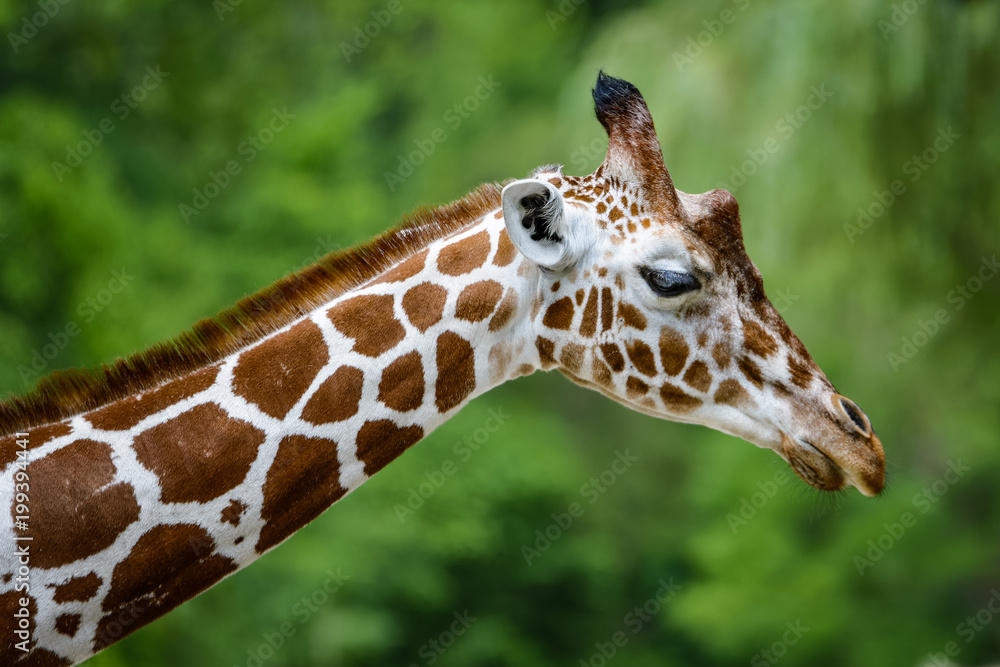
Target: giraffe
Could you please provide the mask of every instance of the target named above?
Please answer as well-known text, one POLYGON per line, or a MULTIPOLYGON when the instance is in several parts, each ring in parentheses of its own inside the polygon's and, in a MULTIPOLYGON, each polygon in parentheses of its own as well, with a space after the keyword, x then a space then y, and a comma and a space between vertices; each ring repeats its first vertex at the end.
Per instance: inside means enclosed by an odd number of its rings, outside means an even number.
POLYGON ((883 489, 884 453, 867 417, 851 400, 839 394, 767 299, 760 274, 745 253, 737 202, 723 189, 692 196, 676 189, 666 168, 648 108, 633 84, 600 73, 593 91, 596 115, 610 137, 606 158, 595 172, 582 178, 563 174, 560 166, 541 166, 524 179, 485 185, 449 206, 420 212, 361 248, 329 256, 202 323, 178 339, 94 371, 53 373, 30 394, 0 403, 0 553, 0 659, 10 665, 75 665, 176 607, 273 549, 461 409, 472 398, 509 379, 552 369, 637 411, 665 419, 706 425, 777 452, 808 485, 828 491, 852 485, 867 496, 883 489))

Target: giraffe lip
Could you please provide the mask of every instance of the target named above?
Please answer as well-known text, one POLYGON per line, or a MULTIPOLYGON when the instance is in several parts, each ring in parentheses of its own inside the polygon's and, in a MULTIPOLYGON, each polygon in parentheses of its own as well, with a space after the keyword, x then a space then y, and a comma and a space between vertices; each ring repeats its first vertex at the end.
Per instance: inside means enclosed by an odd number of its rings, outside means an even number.
POLYGON ((833 459, 820 448, 804 438, 791 436, 782 432, 782 452, 793 471, 804 481, 815 488, 826 491, 834 491, 842 489, 850 482, 851 476, 833 459))

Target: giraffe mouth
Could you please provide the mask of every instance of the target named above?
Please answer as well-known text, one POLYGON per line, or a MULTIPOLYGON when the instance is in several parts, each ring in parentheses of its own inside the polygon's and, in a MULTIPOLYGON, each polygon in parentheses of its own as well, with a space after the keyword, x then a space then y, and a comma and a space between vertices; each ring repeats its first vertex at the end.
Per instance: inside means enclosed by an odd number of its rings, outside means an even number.
MULTIPOLYGON (((791 437, 782 432, 782 452, 793 471, 807 483, 815 488, 826 491, 836 491, 845 487, 849 482, 849 477, 846 471, 817 446, 805 439, 791 437)), ((863 489, 859 488, 866 495, 871 495, 863 489)))
POLYGON ((881 446, 875 434, 870 434, 864 447, 866 454, 861 456, 846 450, 836 459, 829 453, 809 440, 799 437, 792 437, 782 432, 782 442, 781 453, 795 473, 806 482, 815 488, 827 491, 836 491, 853 484, 863 495, 870 497, 880 494, 884 486, 884 469, 881 458, 874 455, 876 451, 881 451, 881 446))

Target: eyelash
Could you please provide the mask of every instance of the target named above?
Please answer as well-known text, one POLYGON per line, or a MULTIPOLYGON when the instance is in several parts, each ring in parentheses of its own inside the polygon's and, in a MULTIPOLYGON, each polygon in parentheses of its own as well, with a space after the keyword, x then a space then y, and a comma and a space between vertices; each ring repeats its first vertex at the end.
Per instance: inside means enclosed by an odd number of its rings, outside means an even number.
POLYGON ((686 272, 652 269, 648 267, 639 267, 640 274, 654 292, 659 296, 666 298, 670 298, 699 289, 701 285, 697 278, 686 272))

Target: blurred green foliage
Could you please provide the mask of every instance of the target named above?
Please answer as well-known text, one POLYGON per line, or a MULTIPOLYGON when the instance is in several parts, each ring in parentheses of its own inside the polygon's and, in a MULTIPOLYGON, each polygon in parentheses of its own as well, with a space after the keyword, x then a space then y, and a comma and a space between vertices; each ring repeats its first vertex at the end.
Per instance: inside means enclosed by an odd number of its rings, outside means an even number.
POLYGON ((877 501, 845 493, 833 502, 789 476, 778 457, 707 429, 652 420, 543 372, 491 391, 274 553, 92 660, 91 665, 252 665, 256 655, 267 665, 600 665, 618 630, 627 640, 611 662, 618 665, 918 665, 954 641, 960 665, 1000 659, 1000 619, 979 614, 980 631, 961 624, 984 608, 1000 583, 1000 354, 1000 280, 972 280, 998 249, 1000 221, 1000 4, 986 1, 801 3, 792 1, 419 3, 355 2, 141 1, 0 4, 0 377, 0 392, 23 392, 36 351, 58 352, 35 360, 43 370, 105 362, 170 336, 330 250, 367 240, 419 204, 450 202, 483 182, 521 176, 539 164, 562 162, 568 173, 589 173, 601 162, 605 142, 588 96, 599 67, 633 81, 648 99, 677 187, 697 193, 728 183, 740 200, 748 252, 764 274, 769 294, 834 383, 868 412, 886 448, 891 484, 877 501), (522 552, 575 501, 586 511, 528 566, 522 552), (626 449, 639 460, 591 504, 581 488, 626 449), (398 517, 398 506, 449 459, 458 470, 411 515, 398 517), (404 182, 387 186, 386 174, 433 135, 433 150, 404 182), (477 619, 441 656, 428 646, 466 610, 477 619), (633 611, 655 597, 662 581, 682 587, 635 631, 633 611), (492 409, 510 416, 470 457, 461 442, 478 436, 492 409), (501 84, 471 111, 447 113, 475 92, 482 76, 501 84), (350 578, 321 604, 303 606, 337 569, 350 578), (265 144, 269 120, 285 110, 294 117, 265 144), (179 206, 197 204, 197 188, 208 204, 186 222, 179 206), (942 482, 951 461, 969 467, 953 484, 942 482), (240 168, 216 191, 211 185, 231 160, 240 168), (108 288, 116 269, 132 277, 118 294, 108 288), (940 130, 957 136, 943 151, 933 147, 940 130), (267 649, 284 627, 295 633, 276 650, 267 649), (908 511, 915 521, 901 533, 894 526, 908 511), (43 7, 59 9, 31 32, 43 7), (807 107, 814 86, 831 94, 807 107), (859 227, 859 207, 873 216, 859 227))

